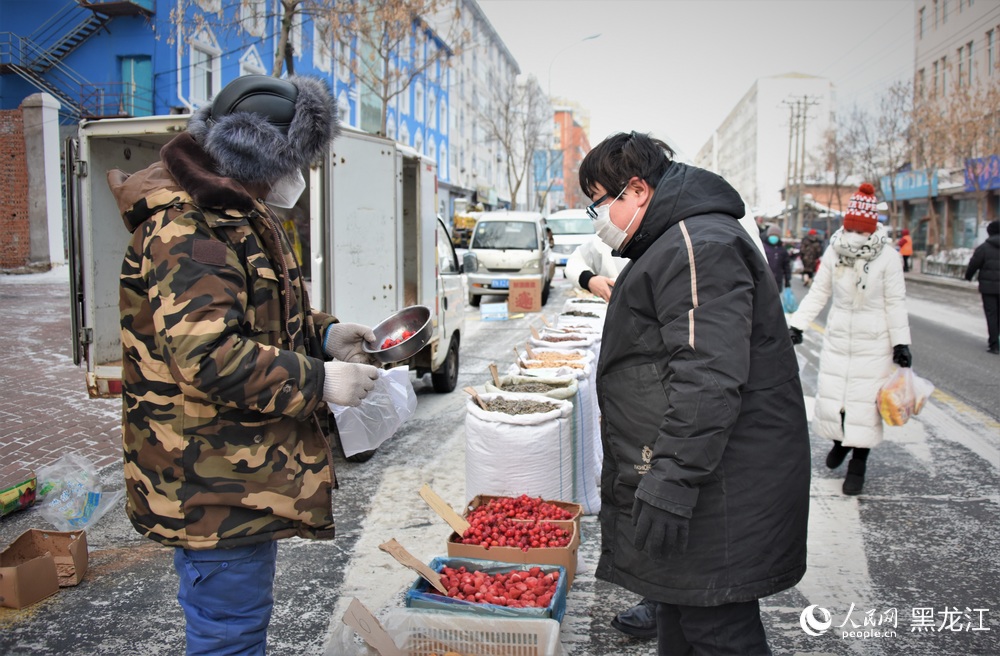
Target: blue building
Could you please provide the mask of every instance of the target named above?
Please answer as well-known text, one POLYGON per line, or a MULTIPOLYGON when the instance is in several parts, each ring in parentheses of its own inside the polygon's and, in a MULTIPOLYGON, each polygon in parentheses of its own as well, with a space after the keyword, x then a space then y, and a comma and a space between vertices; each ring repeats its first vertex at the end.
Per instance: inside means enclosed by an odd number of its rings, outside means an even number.
MULTIPOLYGON (((84 118, 121 117, 188 113, 207 102, 229 81, 244 74, 272 74, 281 31, 282 7, 280 0, 1 0, 0 5, 0 109, 16 109, 28 95, 44 91, 59 99, 61 123, 71 125, 84 118)), ((437 160, 440 180, 449 181, 448 93, 450 69, 441 63, 452 51, 427 23, 414 16, 409 43, 404 43, 389 65, 400 71, 418 71, 404 92, 388 102, 386 134, 437 160)), ((359 58, 357 34, 333 29, 328 19, 295 12, 290 37, 290 57, 281 59, 284 75, 290 66, 296 74, 316 75, 328 80, 338 102, 343 123, 371 132, 381 132, 382 100, 364 85, 352 69, 359 58)), ((317 0, 304 0, 303 5, 320 4, 317 0)))

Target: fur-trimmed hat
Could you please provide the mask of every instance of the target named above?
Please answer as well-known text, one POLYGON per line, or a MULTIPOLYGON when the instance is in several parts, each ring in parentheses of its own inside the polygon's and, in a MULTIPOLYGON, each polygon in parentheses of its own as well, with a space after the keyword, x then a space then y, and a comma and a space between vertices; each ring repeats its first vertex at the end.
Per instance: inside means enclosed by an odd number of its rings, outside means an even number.
POLYGON ((864 233, 874 233, 878 225, 877 202, 873 185, 867 182, 861 184, 857 192, 851 196, 844 218, 843 225, 844 229, 864 233))
POLYGON ((215 161, 220 174, 248 184, 271 183, 311 163, 321 155, 339 132, 336 104, 326 83, 316 77, 294 76, 284 79, 260 75, 248 75, 237 78, 224 87, 207 106, 198 109, 189 120, 188 131, 215 161))

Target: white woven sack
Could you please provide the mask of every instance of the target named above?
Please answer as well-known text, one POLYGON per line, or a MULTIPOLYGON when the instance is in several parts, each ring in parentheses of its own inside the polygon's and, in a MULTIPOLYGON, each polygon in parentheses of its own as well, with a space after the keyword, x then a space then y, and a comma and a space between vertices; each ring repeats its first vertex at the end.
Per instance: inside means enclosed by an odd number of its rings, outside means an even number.
MULTIPOLYGON (((596 362, 599 360, 601 340, 599 335, 589 334, 581 334, 577 335, 581 339, 561 342, 550 342, 544 341, 547 336, 546 333, 542 333, 539 338, 531 337, 529 343, 533 349, 545 348, 560 349, 588 349, 593 355, 592 363, 596 370, 596 362)), ((555 335, 558 333, 552 332, 551 335, 555 335)))
POLYGON ((602 301, 598 302, 586 299, 576 299, 570 298, 564 303, 563 312, 574 310, 585 311, 600 315, 601 317, 605 316, 608 308, 608 304, 602 301))
POLYGON ((561 313, 557 318, 557 327, 564 329, 572 329, 575 333, 584 329, 599 333, 603 332, 604 320, 604 316, 596 317, 586 317, 561 313))
POLYGON ((566 376, 547 378, 541 378, 533 376, 526 376, 517 375, 513 376, 504 376, 500 378, 500 387, 495 386, 491 381, 487 381, 484 386, 486 391, 491 393, 498 392, 515 395, 528 394, 537 394, 528 392, 514 392, 501 389, 505 385, 510 384, 533 383, 540 383, 559 386, 546 392, 536 393, 547 397, 572 402, 578 390, 577 379, 573 376, 566 376))
POLYGON ((600 336, 593 334, 577 334, 543 330, 538 337, 532 336, 529 340, 530 345, 534 348, 575 349, 584 348, 593 350, 595 343, 599 341, 600 336), (549 337, 567 337, 567 336, 575 339, 560 341, 549 341, 549 337))
POLYGON ((596 514, 600 508, 600 475, 603 457, 603 449, 600 435, 599 412, 596 396, 596 368, 588 365, 583 370, 566 367, 553 368, 523 369, 514 364, 508 370, 508 375, 542 379, 565 376, 573 376, 577 379, 578 391, 573 403, 573 494, 572 501, 581 504, 584 514, 596 514))
POLYGON ((539 395, 496 393, 480 394, 484 402, 499 397, 522 400, 528 399, 555 404, 556 408, 548 412, 524 415, 510 415, 505 413, 485 411, 471 398, 467 401, 466 428, 466 497, 469 501, 477 495, 517 496, 523 494, 557 500, 571 499, 573 484, 572 403, 539 395))
MULTIPOLYGON (((526 361, 531 362, 541 361, 545 358, 536 355, 546 353, 555 353, 558 357, 562 357, 567 354, 572 354, 572 356, 580 356, 577 358, 566 358, 567 361, 576 364, 581 364, 592 369, 594 368, 595 359, 593 351, 589 349, 575 349, 544 347, 532 348, 532 354, 537 356, 533 358, 529 357, 526 361)), ((577 367, 569 367, 574 369, 577 367)))

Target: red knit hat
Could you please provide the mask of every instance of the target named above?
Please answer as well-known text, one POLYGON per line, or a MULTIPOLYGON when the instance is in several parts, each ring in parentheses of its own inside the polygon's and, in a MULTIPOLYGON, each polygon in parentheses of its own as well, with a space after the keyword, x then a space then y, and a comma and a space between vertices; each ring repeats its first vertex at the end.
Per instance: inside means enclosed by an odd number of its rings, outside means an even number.
POLYGON ((878 224, 876 207, 877 201, 873 185, 867 182, 861 184, 857 192, 851 196, 844 218, 843 225, 844 229, 858 232, 871 233, 875 232, 878 224))

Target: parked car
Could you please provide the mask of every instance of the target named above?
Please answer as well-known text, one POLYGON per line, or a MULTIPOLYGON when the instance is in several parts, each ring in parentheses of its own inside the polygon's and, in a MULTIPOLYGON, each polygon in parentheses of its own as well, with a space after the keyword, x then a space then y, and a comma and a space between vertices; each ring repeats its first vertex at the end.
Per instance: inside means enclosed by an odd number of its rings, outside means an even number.
POLYGON ((546 220, 539 212, 505 211, 484 212, 478 219, 469 244, 469 249, 464 258, 463 270, 467 277, 470 305, 479 306, 483 295, 509 295, 510 279, 524 279, 537 278, 541 284, 541 303, 546 304, 555 267, 550 264, 550 246, 546 234, 546 220))
POLYGON ((595 233, 593 222, 586 213, 585 209, 567 209, 555 212, 549 215, 547 222, 554 236, 553 259, 557 266, 565 266, 568 258, 578 246, 595 233))

